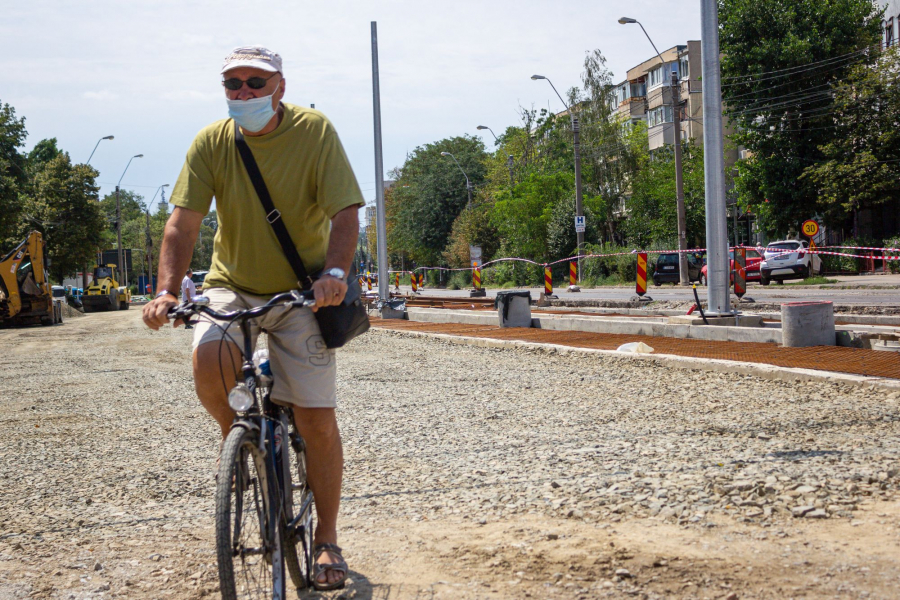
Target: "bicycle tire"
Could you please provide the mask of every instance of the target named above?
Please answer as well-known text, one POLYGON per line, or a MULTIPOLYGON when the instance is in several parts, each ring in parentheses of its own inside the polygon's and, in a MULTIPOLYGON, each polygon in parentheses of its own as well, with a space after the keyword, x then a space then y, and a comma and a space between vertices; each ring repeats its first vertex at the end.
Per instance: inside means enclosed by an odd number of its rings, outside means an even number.
POLYGON ((247 598, 285 598, 284 559, 280 535, 274 535, 271 543, 266 543, 267 531, 272 531, 268 524, 276 513, 272 502, 271 483, 266 474, 266 457, 260 450, 258 432, 235 426, 228 435, 221 451, 216 491, 216 546, 221 597, 225 600, 237 600, 247 598))
MULTIPOLYGON (((310 586, 312 582, 312 576, 314 521, 315 511, 312 502, 312 493, 306 481, 306 455, 304 446, 301 437, 300 442, 301 450, 295 453, 297 465, 298 480, 296 490, 291 488, 291 466, 289 457, 284 461, 285 477, 285 517, 281 529, 286 566, 292 582, 297 589, 304 589, 310 586), (288 535, 286 525, 290 523, 302 508, 308 496, 310 500, 307 516, 304 520, 301 536, 288 535)), ((287 457, 292 453, 288 452, 284 455, 287 457)))

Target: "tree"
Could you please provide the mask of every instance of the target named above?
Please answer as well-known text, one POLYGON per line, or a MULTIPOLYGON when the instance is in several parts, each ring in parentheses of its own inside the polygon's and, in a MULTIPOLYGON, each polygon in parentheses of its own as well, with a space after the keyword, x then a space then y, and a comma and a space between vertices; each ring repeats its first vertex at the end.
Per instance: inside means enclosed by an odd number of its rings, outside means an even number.
MULTIPOLYGON (((677 245, 677 211, 675 191, 675 173, 674 152, 668 147, 663 151, 658 151, 635 178, 631 194, 624 203, 629 216, 623 225, 628 243, 639 248, 649 248, 655 243, 667 242, 671 245, 677 245)), ((689 245, 702 246, 705 238, 705 193, 703 148, 689 143, 683 143, 683 168, 687 239, 689 245)))
POLYGON ((485 178, 484 148, 481 140, 467 136, 463 136, 443 140, 416 148, 403 165, 391 172, 396 182, 386 207, 392 226, 388 239, 390 252, 405 252, 414 260, 423 264, 436 265, 440 263, 451 233, 453 223, 468 203, 465 177, 451 157, 441 155, 442 151, 452 153, 459 162, 474 187, 480 186, 485 178))
POLYGON ((756 206, 764 226, 773 234, 780 236, 797 230, 803 220, 815 214, 818 204, 815 187, 810 180, 800 178, 806 168, 823 160, 822 148, 835 134, 832 116, 835 110, 830 89, 833 83, 846 77, 854 64, 867 61, 871 50, 880 40, 880 10, 873 0, 719 0, 723 86, 726 114, 738 129, 731 139, 751 151, 752 158, 738 162, 736 184, 740 204, 746 209, 756 206))
POLYGON ((50 272, 54 279, 58 281, 80 269, 83 265, 92 263, 102 240, 102 232, 106 224, 97 200, 99 189, 95 181, 96 170, 85 164, 72 165, 67 153, 58 152, 55 157, 49 159, 35 176, 31 194, 24 202, 24 213, 28 220, 22 224, 23 229, 38 229, 43 233, 48 256, 51 260, 50 272))
MULTIPOLYGON (((882 55, 872 66, 860 65, 852 70, 846 81, 838 83, 834 89, 834 121, 837 134, 827 143, 820 147, 825 159, 821 164, 808 166, 804 175, 817 189, 819 201, 819 207, 828 223, 849 225, 847 217, 862 209, 888 207, 895 218, 900 205, 900 132, 897 128, 900 121, 900 88, 897 84, 900 71, 900 52, 895 48, 882 55)), ((873 219, 877 232, 883 219, 873 219)))
POLYGON ((15 109, 8 104, 0 103, 0 250, 7 248, 18 241, 21 206, 20 192, 27 181, 26 172, 26 157, 18 151, 24 145, 27 134, 24 123, 25 119, 16 117, 15 109))

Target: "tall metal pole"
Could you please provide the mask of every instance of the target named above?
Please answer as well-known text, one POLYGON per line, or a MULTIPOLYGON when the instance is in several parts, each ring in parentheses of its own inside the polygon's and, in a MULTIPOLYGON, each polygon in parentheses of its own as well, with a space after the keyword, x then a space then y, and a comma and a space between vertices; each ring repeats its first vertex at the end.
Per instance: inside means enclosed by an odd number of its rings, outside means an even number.
POLYGON ((708 283, 708 313, 714 315, 732 315, 730 301, 730 266, 728 254, 727 219, 725 185, 723 128, 717 0, 701 0, 702 79, 703 87, 705 185, 706 226, 708 283))
POLYGON ((155 291, 155 287, 153 284, 153 261, 152 242, 150 226, 150 219, 149 206, 146 212, 145 210, 146 220, 146 239, 147 251, 148 267, 150 291, 151 296, 155 291))
POLYGON ((677 72, 673 71, 671 75, 671 88, 673 108, 673 122, 675 138, 674 146, 675 156, 676 197, 679 259, 679 277, 681 285, 686 286, 690 285, 690 278, 687 259, 686 220, 686 214, 684 198, 682 150, 681 138, 680 89, 677 72))
POLYGON ((376 184, 376 227, 379 277, 378 282, 379 299, 386 302, 389 298, 389 286, 386 229, 386 216, 385 211, 382 142, 379 74, 377 36, 377 23, 373 21, 371 26, 373 89, 374 133, 376 184))
MULTIPOLYGON (((575 213, 577 218, 583 216, 582 189, 580 142, 580 129, 578 119, 570 110, 574 139, 574 158, 575 164, 576 196, 575 213)), ((584 231, 576 231, 577 244, 578 266, 577 280, 580 282, 582 277, 582 261, 581 257, 584 244, 584 231)))
POLYGON ((121 226, 120 188, 117 184, 116 189, 116 221, 117 243, 117 254, 118 266, 117 280, 121 282, 124 286, 123 256, 121 226))

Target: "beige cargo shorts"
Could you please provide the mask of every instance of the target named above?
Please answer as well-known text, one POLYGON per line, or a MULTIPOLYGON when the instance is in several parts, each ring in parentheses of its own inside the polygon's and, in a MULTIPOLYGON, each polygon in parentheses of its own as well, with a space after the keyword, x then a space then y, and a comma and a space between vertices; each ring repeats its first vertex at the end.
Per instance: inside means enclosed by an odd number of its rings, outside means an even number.
MULTIPOLYGON (((254 351, 259 334, 263 329, 268 335, 268 348, 271 369, 275 380, 271 395, 272 401, 307 408, 336 408, 336 370, 335 351, 327 349, 312 311, 308 308, 298 308, 278 307, 257 319, 251 320, 251 333, 254 351)), ((244 340, 239 326, 236 322, 227 328, 227 336, 223 330, 228 322, 216 321, 214 325, 208 318, 202 317, 194 326, 193 349, 208 343, 220 343, 223 338, 235 343, 243 351, 244 340)), ((257 307, 267 303, 267 298, 240 293, 224 288, 212 288, 203 291, 203 295, 210 299, 210 308, 219 311, 229 311, 257 307)))

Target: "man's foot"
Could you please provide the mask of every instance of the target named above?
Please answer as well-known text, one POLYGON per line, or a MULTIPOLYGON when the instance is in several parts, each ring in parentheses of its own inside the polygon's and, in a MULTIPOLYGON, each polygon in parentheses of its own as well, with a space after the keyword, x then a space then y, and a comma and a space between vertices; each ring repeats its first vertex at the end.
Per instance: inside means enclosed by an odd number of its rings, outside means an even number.
POLYGON ((324 543, 315 545, 315 560, 313 576, 313 586, 316 590, 323 591, 337 589, 343 587, 348 575, 348 566, 341 553, 342 549, 335 544, 324 543))

